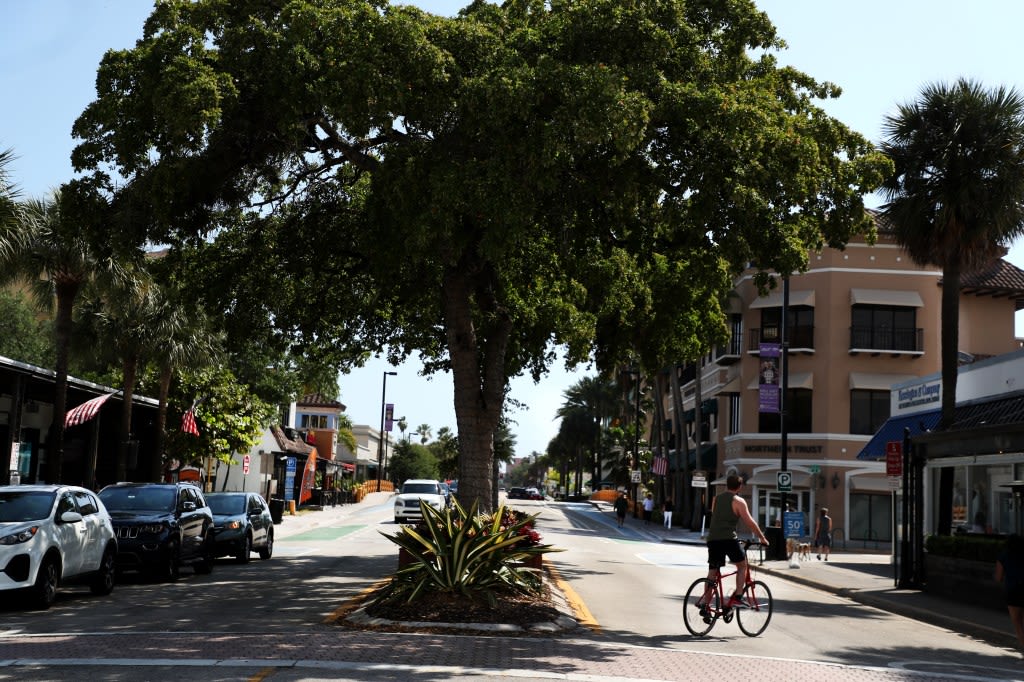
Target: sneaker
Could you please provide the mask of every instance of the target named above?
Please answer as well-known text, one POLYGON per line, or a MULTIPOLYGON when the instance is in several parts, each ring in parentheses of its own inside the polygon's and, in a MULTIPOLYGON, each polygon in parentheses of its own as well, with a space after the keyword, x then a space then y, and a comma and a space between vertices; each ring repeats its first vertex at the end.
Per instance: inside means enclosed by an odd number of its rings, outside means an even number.
POLYGON ((822 558, 820 554, 818 554, 817 557, 818 560, 820 561, 822 558))
POLYGON ((733 594, 728 601, 726 607, 729 610, 736 608, 750 608, 743 600, 742 596, 738 596, 733 594))

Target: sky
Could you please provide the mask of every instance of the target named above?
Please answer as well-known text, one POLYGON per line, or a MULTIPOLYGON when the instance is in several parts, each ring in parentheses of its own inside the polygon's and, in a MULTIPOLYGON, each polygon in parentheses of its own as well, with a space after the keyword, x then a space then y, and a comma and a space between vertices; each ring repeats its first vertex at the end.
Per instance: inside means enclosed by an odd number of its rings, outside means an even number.
MULTIPOLYGON (((788 47, 778 58, 818 79, 838 84, 844 91, 839 99, 819 103, 826 111, 875 142, 880 141, 883 120, 899 104, 912 101, 926 83, 952 81, 963 76, 978 80, 988 87, 1001 85, 1024 89, 1024 46, 1018 36, 1024 21, 1024 2, 1009 0, 858 0, 755 0, 758 7, 769 15, 788 47)), ((69 156, 74 143, 69 132, 74 120, 94 97, 95 71, 106 49, 132 47, 153 4, 144 0, 0 0, 0 92, 6 93, 0 111, 0 149, 11 149, 16 157, 8 171, 24 197, 41 197, 73 176, 69 156)), ((451 375, 420 376, 421 365, 416 359, 394 368, 380 358, 340 378, 341 399, 354 423, 379 427, 385 371, 398 372, 387 377, 385 402, 395 404, 395 418, 405 416, 411 430, 428 423, 434 434, 444 425, 456 431, 451 375)), ((568 373, 559 362, 539 385, 524 377, 512 381, 512 397, 529 408, 512 412, 517 456, 544 451, 559 426, 554 414, 564 401, 564 391, 588 373, 584 370, 568 373)), ((437 14, 451 15, 468 2, 448 0, 423 0, 412 3, 437 14)), ((1007 260, 1024 269, 1024 242, 1012 247, 1007 260)), ((882 200, 869 196, 868 206, 877 206, 882 200)), ((1016 334, 1024 334, 1019 314, 1016 334)))

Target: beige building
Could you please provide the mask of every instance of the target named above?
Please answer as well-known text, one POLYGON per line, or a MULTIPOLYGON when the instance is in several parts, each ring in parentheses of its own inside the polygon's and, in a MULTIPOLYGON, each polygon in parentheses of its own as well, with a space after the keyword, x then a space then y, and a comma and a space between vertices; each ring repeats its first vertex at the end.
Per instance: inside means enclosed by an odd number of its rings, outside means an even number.
MULTIPOLYGON (((892 534, 892 485, 882 462, 858 457, 890 416, 891 385, 940 371, 940 325, 941 269, 914 264, 880 221, 878 243, 853 242, 843 251, 831 249, 811 254, 808 272, 790 277, 788 315, 787 469, 792 475, 788 504, 812 524, 821 507, 827 507, 833 519, 836 545, 863 548, 887 546, 892 534)), ((760 524, 771 525, 779 518, 781 494, 778 489, 781 454, 780 416, 761 411, 762 377, 762 343, 779 342, 783 300, 782 286, 762 298, 755 289, 750 271, 736 280, 736 299, 731 314, 732 342, 702 359, 700 391, 704 426, 701 464, 712 484, 722 482, 728 473, 738 472, 749 480, 745 491, 760 524)), ((1024 306, 1024 272, 1001 260, 986 272, 963 278, 960 309, 960 349, 963 363, 1014 351, 1021 346, 1015 335, 1015 312, 1024 306)), ((684 416, 674 420, 670 395, 664 396, 666 421, 685 424, 692 468, 696 374, 692 367, 681 371, 684 416)))

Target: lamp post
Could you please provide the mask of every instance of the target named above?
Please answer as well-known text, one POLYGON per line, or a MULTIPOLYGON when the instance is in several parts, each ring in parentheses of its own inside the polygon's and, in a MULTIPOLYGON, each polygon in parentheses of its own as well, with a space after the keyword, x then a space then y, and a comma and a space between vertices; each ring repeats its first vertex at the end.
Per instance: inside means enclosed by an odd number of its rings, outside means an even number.
POLYGON ((380 426, 378 446, 377 492, 381 490, 381 482, 383 462, 384 417, 385 413, 386 388, 387 376, 396 376, 398 372, 392 371, 384 371, 383 378, 380 426))

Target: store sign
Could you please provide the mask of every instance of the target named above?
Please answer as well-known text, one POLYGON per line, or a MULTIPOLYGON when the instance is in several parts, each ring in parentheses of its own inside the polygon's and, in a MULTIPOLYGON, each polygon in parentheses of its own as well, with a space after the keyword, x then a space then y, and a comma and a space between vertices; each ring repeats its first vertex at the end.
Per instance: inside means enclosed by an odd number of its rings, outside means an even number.
POLYGON ((902 443, 899 441, 888 441, 886 447, 886 472, 888 476, 897 477, 902 476, 903 471, 903 462, 902 443))

